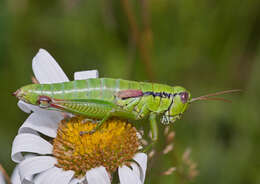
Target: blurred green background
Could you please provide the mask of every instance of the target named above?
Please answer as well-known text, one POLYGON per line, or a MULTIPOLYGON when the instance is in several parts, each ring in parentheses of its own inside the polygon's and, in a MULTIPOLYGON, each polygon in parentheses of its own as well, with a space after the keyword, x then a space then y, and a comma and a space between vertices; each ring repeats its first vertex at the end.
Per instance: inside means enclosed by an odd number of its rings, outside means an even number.
MULTIPOLYGON (((72 80, 74 71, 93 69, 98 69, 101 77, 120 78, 141 81, 152 81, 174 85, 182 85, 191 91, 193 96, 197 96, 226 89, 244 89, 241 94, 225 95, 234 102, 228 103, 211 101, 193 103, 182 119, 178 121, 170 128, 176 132, 174 143, 174 152, 168 154, 154 160, 152 169, 148 169, 146 183, 190 183, 187 179, 176 172, 166 177, 160 174, 172 166, 178 167, 181 163, 183 153, 188 146, 191 150, 191 159, 198 164, 199 175, 191 183, 244 184, 260 183, 260 149, 259 145, 260 135, 260 120, 259 116, 260 94, 260 31, 260 0, 239 1, 235 0, 149 0, 103 0, 99 1, 57 0, 36 1, 28 0, 0 1, 0 77, 1 81, 0 132, 0 161, 10 174, 15 165, 10 158, 12 142, 19 128, 28 115, 21 111, 16 105, 17 99, 10 95, 18 88, 31 82, 32 71, 31 66, 31 60, 41 47, 47 49, 59 63, 72 80)), ((163 149, 165 145, 163 134, 163 125, 160 124, 160 142, 157 146, 157 150, 163 149)))

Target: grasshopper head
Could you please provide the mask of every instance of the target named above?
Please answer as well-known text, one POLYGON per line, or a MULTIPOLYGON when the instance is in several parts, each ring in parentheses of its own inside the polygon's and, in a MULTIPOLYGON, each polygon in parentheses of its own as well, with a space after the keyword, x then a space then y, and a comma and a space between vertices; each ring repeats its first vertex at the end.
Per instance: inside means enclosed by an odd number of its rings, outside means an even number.
POLYGON ((15 96, 20 100, 24 101, 25 102, 33 105, 37 105, 38 103, 39 94, 37 93, 36 86, 38 84, 29 84, 31 85, 27 85, 23 87, 22 87, 12 94, 15 96))
POLYGON ((167 124, 172 123, 178 119, 180 119, 182 115, 186 110, 191 99, 191 95, 190 92, 185 89, 185 88, 177 86, 178 87, 174 87, 174 92, 172 96, 172 101, 169 107, 169 108, 162 117, 162 123, 167 124))

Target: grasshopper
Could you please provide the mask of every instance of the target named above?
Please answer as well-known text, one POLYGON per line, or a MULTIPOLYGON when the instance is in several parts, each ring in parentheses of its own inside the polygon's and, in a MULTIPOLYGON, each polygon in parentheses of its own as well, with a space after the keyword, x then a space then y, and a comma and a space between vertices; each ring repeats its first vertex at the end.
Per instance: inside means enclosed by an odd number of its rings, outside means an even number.
POLYGON ((127 81, 129 80, 106 78, 90 78, 92 79, 81 80, 77 80, 69 82, 46 84, 33 84, 27 85, 17 90, 14 94, 17 98, 27 103, 38 106, 45 109, 52 110, 56 110, 82 116, 93 119, 98 119, 96 128, 87 132, 80 132, 81 135, 86 134, 91 134, 98 130, 101 125, 110 117, 117 117, 132 120, 149 119, 152 135, 152 142, 154 143, 158 138, 157 117, 160 117, 160 121, 164 124, 172 123, 181 118, 190 103, 199 100, 218 100, 229 101, 222 98, 217 98, 213 96, 240 91, 238 90, 229 90, 206 95, 195 98, 191 98, 190 92, 181 86, 172 86, 161 84, 145 82, 127 81))

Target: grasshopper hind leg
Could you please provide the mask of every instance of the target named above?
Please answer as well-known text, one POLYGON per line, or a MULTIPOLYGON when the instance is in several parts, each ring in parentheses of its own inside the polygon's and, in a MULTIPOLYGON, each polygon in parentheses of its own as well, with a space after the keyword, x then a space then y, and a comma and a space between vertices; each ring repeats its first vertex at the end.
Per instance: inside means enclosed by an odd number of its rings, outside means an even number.
POLYGON ((88 134, 92 134, 97 131, 108 118, 112 116, 117 117, 121 117, 127 119, 136 119, 136 113, 119 108, 117 105, 106 101, 94 99, 79 99, 65 100, 53 99, 42 97, 41 101, 45 102, 45 101, 49 102, 52 108, 61 110, 65 112, 69 112, 75 115, 77 115, 92 119, 91 122, 96 121, 93 119, 102 119, 99 121, 97 121, 97 125, 93 130, 89 131, 82 131, 81 130, 80 135, 88 134))

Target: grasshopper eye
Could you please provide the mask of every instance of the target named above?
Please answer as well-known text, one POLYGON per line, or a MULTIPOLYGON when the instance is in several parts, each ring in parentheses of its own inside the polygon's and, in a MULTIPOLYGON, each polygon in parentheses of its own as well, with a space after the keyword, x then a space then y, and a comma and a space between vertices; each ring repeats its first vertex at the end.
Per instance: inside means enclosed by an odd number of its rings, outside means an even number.
POLYGON ((189 96, 190 95, 186 92, 183 92, 179 93, 181 100, 183 104, 187 103, 189 96))

